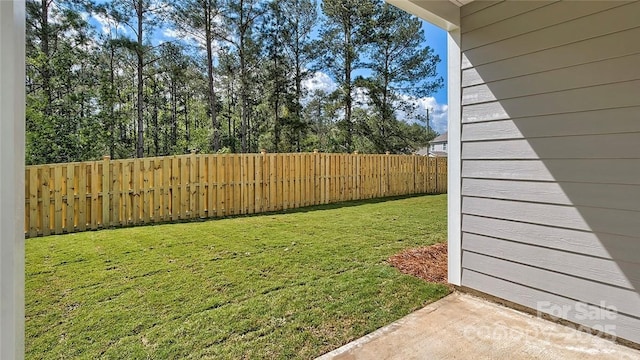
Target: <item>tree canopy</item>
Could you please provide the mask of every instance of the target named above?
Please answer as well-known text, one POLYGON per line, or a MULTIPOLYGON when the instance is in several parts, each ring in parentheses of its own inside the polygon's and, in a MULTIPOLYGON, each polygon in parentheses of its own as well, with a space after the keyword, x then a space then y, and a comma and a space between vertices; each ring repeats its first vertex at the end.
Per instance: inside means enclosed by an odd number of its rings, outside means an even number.
POLYGON ((420 123, 420 115, 415 112, 416 99, 432 94, 444 85, 436 70, 439 58, 426 43, 420 20, 379 0, 228 0, 27 0, 27 108, 26 112, 27 164, 96 160, 106 155, 116 158, 170 155, 195 151, 208 152, 290 152, 319 150, 329 152, 378 152, 407 153, 425 145, 435 134, 420 123), (326 74, 337 84, 337 89, 312 89, 304 85, 316 74, 326 74), (170 39, 159 37, 158 33, 173 34, 170 39))

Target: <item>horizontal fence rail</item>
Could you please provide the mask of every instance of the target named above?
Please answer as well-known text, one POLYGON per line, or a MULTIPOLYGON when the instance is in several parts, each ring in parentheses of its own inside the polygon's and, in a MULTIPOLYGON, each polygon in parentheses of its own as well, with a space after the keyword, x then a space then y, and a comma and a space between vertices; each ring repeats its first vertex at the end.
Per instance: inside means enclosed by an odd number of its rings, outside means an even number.
POLYGON ((410 155, 329 154, 323 153, 263 154, 199 154, 124 160, 111 160, 107 156, 101 161, 27 166, 25 176, 25 236, 33 237, 123 226, 267 212, 343 201, 423 193, 435 194, 447 192, 447 158, 432 158, 410 155))

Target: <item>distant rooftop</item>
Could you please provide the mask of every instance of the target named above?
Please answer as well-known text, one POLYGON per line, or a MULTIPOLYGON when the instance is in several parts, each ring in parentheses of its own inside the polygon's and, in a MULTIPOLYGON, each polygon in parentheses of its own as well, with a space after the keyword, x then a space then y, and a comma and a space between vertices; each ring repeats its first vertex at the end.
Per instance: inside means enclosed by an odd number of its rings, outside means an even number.
POLYGON ((425 156, 429 155, 429 146, 421 148, 415 152, 416 155, 425 156))
POLYGON ((448 132, 446 132, 441 135, 438 136, 431 141, 430 140, 430 144, 448 142, 448 132))

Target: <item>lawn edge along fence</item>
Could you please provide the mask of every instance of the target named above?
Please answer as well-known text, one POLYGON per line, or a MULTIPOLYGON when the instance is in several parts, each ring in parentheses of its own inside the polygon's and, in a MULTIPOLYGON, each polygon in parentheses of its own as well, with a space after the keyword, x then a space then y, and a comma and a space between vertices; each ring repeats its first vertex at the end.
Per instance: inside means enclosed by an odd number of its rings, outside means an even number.
POLYGON ((31 237, 124 226, 268 212, 344 201, 423 193, 428 194, 447 193, 447 158, 432 158, 414 155, 364 154, 333 154, 317 153, 257 154, 196 154, 135 159, 113 160, 107 157, 99 161, 27 166, 25 173, 25 236, 31 237))

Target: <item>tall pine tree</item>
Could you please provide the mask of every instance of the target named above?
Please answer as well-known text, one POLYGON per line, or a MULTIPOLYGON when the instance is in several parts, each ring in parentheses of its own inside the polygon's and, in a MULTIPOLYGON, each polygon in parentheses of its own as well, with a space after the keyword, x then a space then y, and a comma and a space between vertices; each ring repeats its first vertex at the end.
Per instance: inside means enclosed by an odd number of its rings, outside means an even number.
POLYGON ((321 65, 334 79, 339 85, 344 114, 340 122, 343 133, 343 147, 346 152, 351 152, 353 148, 353 124, 352 115, 354 99, 352 93, 354 89, 353 72, 362 66, 362 59, 361 55, 364 51, 366 45, 371 41, 372 19, 376 9, 374 2, 370 0, 324 0, 322 4, 322 11, 325 17, 316 48, 320 51, 320 59, 321 65))

